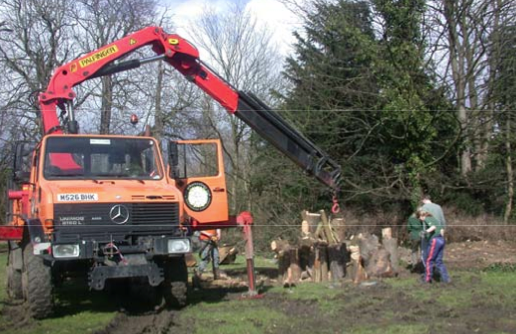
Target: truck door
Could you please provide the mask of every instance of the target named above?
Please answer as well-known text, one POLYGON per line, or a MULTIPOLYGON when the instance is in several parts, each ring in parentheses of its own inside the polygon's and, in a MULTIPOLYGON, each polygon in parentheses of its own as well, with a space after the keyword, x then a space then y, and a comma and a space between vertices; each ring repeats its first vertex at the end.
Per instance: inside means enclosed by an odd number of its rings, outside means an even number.
POLYGON ((213 139, 208 140, 191 140, 171 141, 169 144, 169 154, 170 176, 176 180, 176 184, 183 194, 185 205, 185 209, 188 214, 202 224, 208 224, 214 222, 222 222, 228 220, 228 208, 227 191, 223 159, 222 148, 220 141, 213 139))

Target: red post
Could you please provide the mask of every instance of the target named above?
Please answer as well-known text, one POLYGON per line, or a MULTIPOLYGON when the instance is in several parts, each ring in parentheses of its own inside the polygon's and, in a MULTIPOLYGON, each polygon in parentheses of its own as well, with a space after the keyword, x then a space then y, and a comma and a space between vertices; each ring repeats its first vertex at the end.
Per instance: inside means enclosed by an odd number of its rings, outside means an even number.
POLYGON ((243 228, 244 236, 246 240, 246 246, 245 251, 247 268, 247 272, 249 283, 249 287, 248 296, 254 296, 258 294, 255 287, 256 283, 254 268, 254 252, 253 241, 252 230, 251 225, 246 224, 243 228))
POLYGON ((249 282, 249 289, 246 297, 260 297, 256 289, 256 281, 254 267, 254 248, 253 243, 252 228, 253 218, 250 212, 241 212, 237 218, 237 224, 243 227, 243 231, 246 242, 246 246, 245 250, 248 280, 249 282))

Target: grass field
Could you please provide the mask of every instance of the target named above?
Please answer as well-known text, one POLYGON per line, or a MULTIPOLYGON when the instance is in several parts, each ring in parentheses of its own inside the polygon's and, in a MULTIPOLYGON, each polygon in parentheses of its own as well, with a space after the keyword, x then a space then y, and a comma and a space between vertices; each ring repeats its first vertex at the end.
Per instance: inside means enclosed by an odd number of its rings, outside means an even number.
MULTIPOLYGON (((23 306, 12 305, 6 300, 5 289, 0 289, 0 332, 21 334, 30 333, 191 333, 196 334, 215 333, 293 333, 297 334, 344 333, 516 333, 516 273, 513 266, 492 266, 486 270, 451 270, 452 284, 420 285, 415 275, 406 274, 399 278, 387 279, 362 286, 345 283, 338 287, 333 287, 327 284, 303 283, 292 289, 269 285, 262 286, 263 297, 259 299, 242 299, 245 289, 213 287, 202 290, 190 291, 190 305, 179 311, 161 312, 161 317, 174 318, 170 320, 159 319, 159 315, 147 316, 133 312, 123 316, 124 327, 117 330, 120 304, 110 293, 94 293, 79 285, 70 284, 58 290, 58 305, 55 316, 49 319, 38 321, 29 320, 22 316, 23 306), (155 323, 153 327, 137 326, 146 321, 155 323)), ((244 273, 244 259, 239 257, 237 264, 224 268, 231 273, 244 273)), ((259 259, 256 266, 258 272, 270 270, 274 265, 270 261, 259 259)), ((4 265, 0 269, 0 282, 4 285, 4 265)), ((0 263, 5 263, 6 253, 0 255, 0 263)))

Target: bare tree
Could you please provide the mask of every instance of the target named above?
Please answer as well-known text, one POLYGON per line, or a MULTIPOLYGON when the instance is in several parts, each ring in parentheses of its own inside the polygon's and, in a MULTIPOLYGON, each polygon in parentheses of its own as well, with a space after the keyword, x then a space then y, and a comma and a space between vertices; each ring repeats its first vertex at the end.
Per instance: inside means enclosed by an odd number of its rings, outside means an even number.
POLYGON ((511 5, 512 1, 506 0, 495 2, 488 0, 475 1, 467 0, 447 0, 443 1, 429 1, 429 11, 426 29, 434 33, 431 43, 434 47, 433 60, 440 65, 444 64, 443 83, 448 86, 457 110, 457 116, 460 122, 463 133, 463 146, 460 159, 461 174, 465 175, 474 170, 480 170, 484 167, 489 148, 489 141, 494 128, 491 98, 491 83, 493 79, 492 65, 496 62, 497 53, 491 51, 496 49, 492 44, 497 42, 492 37, 498 28, 499 16, 508 10, 511 5), (442 54, 442 59, 436 58, 442 54))
MULTIPOLYGON (((280 72, 283 61, 272 41, 272 31, 265 27, 260 27, 256 19, 247 11, 242 3, 232 4, 227 12, 219 13, 211 8, 206 8, 191 28, 194 44, 201 49, 201 54, 208 54, 204 58, 209 63, 227 80, 238 89, 254 92, 263 99, 268 100, 272 89, 280 90, 281 85, 280 72)), ((249 190, 248 175, 251 156, 252 152, 249 152, 249 139, 250 129, 238 119, 232 116, 227 116, 226 112, 212 104, 204 103, 204 107, 209 108, 209 112, 203 112, 203 119, 213 130, 222 141, 228 162, 229 180, 232 198, 230 210, 234 212, 239 211, 244 206, 249 209, 252 201, 248 198, 249 190), (246 197, 248 201, 241 201, 246 197)))
MULTIPOLYGON (((76 35, 84 52, 90 52, 125 36, 130 33, 150 25, 156 16, 157 0, 80 0, 75 14, 79 28, 76 35)), ((110 133, 113 109, 123 109, 133 95, 127 93, 127 89, 134 86, 129 82, 133 76, 124 75, 102 77, 100 87, 91 84, 93 96, 98 97, 101 114, 99 128, 101 134, 110 133)))
POLYGON ((13 123, 23 127, 20 132, 29 133, 36 129, 39 120, 38 115, 37 93, 45 89, 53 70, 65 62, 73 52, 73 44, 67 42, 73 22, 69 20, 68 2, 64 0, 55 0, 45 1, 1 0, 0 5, 0 22, 3 22, 0 31, 0 63, 7 83, 0 88, 2 96, 8 96, 3 102, 2 111, 11 113, 17 120, 13 123))

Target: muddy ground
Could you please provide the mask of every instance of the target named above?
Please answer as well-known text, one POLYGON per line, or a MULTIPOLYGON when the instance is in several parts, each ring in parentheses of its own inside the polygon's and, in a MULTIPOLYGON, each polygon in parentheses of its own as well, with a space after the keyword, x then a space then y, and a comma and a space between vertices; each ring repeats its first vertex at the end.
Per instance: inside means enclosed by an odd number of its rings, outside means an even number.
MULTIPOLYGON (((252 319, 250 326, 258 331, 249 332, 278 333, 340 333, 351 324, 358 327, 384 322, 390 326, 393 322, 408 325, 420 326, 425 325, 426 332, 455 333, 488 333, 497 332, 516 333, 516 322, 502 320, 516 317, 515 310, 484 301, 485 295, 480 286, 482 269, 503 263, 516 264, 516 245, 502 242, 479 242, 452 243, 447 246, 445 259, 453 281, 450 285, 430 286, 418 286, 422 294, 430 295, 424 305, 412 294, 381 281, 358 286, 346 282, 333 290, 322 305, 321 300, 306 298, 298 299, 288 298, 288 291, 267 292, 275 283, 275 270, 258 268, 258 284, 264 293, 255 305, 275 312, 290 319, 271 326, 266 320, 252 319), (457 308, 452 305, 444 309, 435 300, 445 298, 448 290, 459 287, 468 293, 472 306, 467 308, 457 308), (460 274, 467 271, 468 275, 460 274)), ((135 308, 127 300, 115 305, 118 314, 106 327, 94 333, 99 334, 181 333, 199 333, 198 325, 194 327, 195 318, 191 316, 182 317, 186 310, 142 308, 135 308)), ((224 308, 224 303, 240 299, 246 291, 244 270, 227 270, 228 279, 213 281, 207 276, 204 284, 204 291, 192 291, 193 306, 186 307, 196 307, 204 302, 217 304, 224 308)), ((7 305, 2 312, 4 317, 14 318, 16 324, 25 328, 35 326, 33 321, 24 317, 19 305, 7 305)), ((417 276, 404 268, 399 280, 412 278, 417 281, 417 276)), ((401 261, 408 261, 409 250, 401 249, 400 254, 401 261)), ((215 329, 214 333, 224 332, 215 329)), ((398 329, 399 334, 406 331, 398 329)), ((236 312, 230 308, 227 312, 236 312)))
MULTIPOLYGON (((452 308, 442 310, 436 303, 423 305, 407 294, 390 288, 387 284, 380 283, 370 287, 356 287, 348 285, 344 292, 337 292, 333 298, 337 300, 361 300, 361 304, 348 307, 338 311, 339 317, 321 317, 321 312, 312 300, 290 300, 277 293, 264 294, 262 301, 268 307, 275 309, 293 318, 300 317, 306 320, 296 326, 300 326, 307 332, 320 333, 321 329, 344 328, 350 323, 357 323, 357 319, 365 325, 379 320, 381 312, 402 305, 407 312, 402 312, 394 316, 398 322, 436 322, 443 320, 461 319, 461 321, 448 321, 448 333, 484 333, 498 330, 516 333, 516 327, 499 323, 497 319, 514 316, 514 311, 496 308, 483 304, 481 295, 475 296, 475 291, 480 280, 475 274, 459 284, 467 284, 471 289, 476 306, 468 311, 456 311, 452 308)), ((446 250, 446 262, 453 276, 454 270, 466 269, 475 271, 483 269, 495 264, 504 263, 516 264, 516 246, 502 242, 482 242, 451 243, 446 250)), ((176 333, 189 333, 189 327, 182 323, 173 321, 180 311, 164 310, 156 314, 141 315, 119 314, 109 326, 98 334, 176 333)), ((211 282, 208 278, 205 286, 212 294, 214 289, 219 289, 222 301, 241 297, 243 289, 237 290, 238 285, 235 280, 211 282)), ((259 284, 275 284, 274 273, 268 270, 264 272, 259 272, 259 284)), ((276 333, 284 333, 293 331, 290 323, 277 327, 276 333)), ((238 275, 242 278, 242 272, 229 272, 230 278, 238 275)), ((406 259, 408 252, 402 251, 402 260, 406 259)), ((411 276, 406 269, 401 276, 411 276)), ((457 281, 447 288, 452 290, 457 281)), ((435 287, 423 286, 422 289, 431 289, 435 287)))

